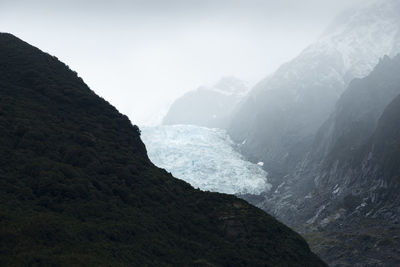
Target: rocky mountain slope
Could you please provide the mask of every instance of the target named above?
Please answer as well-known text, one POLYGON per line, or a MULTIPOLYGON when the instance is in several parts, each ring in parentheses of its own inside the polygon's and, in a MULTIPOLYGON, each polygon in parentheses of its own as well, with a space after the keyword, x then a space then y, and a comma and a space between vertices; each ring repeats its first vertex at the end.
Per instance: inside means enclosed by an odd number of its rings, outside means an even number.
MULTIPOLYGON (((389 186, 376 174, 377 170, 369 165, 374 155, 371 146, 366 150, 365 146, 375 132, 381 116, 387 106, 400 92, 400 55, 392 59, 384 57, 371 74, 365 78, 354 80, 338 101, 335 110, 317 133, 307 157, 301 162, 293 175, 288 176, 278 191, 281 193, 287 190, 287 194, 296 195, 293 199, 298 203, 293 206, 304 206, 305 210, 293 211, 287 211, 289 216, 299 221, 322 222, 326 217, 325 211, 330 210, 327 208, 335 205, 335 212, 339 212, 347 197, 357 195, 358 203, 358 210, 368 208, 366 200, 372 198, 371 194, 380 188, 389 186), (320 210, 317 217, 315 210, 320 210), (321 201, 316 200, 321 197, 321 201), (336 207, 340 203, 340 207, 336 207)), ((280 210, 280 206, 275 206, 276 210, 280 210)), ((373 149, 382 149, 380 146, 373 149)), ((279 211, 282 217, 283 212, 279 211)))
POLYGON ((319 216, 313 217, 311 223, 313 229, 305 235, 312 244, 314 250, 333 266, 400 266, 400 199, 399 195, 400 185, 400 94, 388 105, 377 123, 375 131, 364 143, 350 159, 350 164, 339 162, 336 171, 321 179, 325 186, 319 186, 319 192, 326 192, 325 196, 330 196, 332 200, 321 211, 319 216), (337 183, 337 196, 332 196, 327 193, 329 186, 333 184, 328 182, 335 179, 337 183), (337 173, 346 173, 342 180, 337 173), (335 256, 331 253, 335 250, 335 256))
POLYGON ((242 152, 251 160, 255 162, 263 161, 266 170, 271 173, 271 178, 276 177, 275 186, 280 185, 280 178, 291 172, 302 159, 312 141, 315 134, 319 128, 332 112, 336 102, 351 80, 366 76, 384 55, 393 56, 400 51, 400 2, 395 0, 376 1, 376 2, 359 9, 350 11, 338 17, 316 43, 304 50, 298 57, 279 68, 274 74, 258 84, 251 92, 235 114, 229 128, 229 133, 236 143, 243 143, 242 152))
POLYGON ((399 130, 400 108, 400 55, 392 59, 384 57, 370 75, 362 79, 355 79, 339 100, 333 113, 320 129, 307 156, 299 165, 294 173, 284 178, 282 184, 259 205, 268 210, 290 225, 307 234, 313 240, 316 232, 325 237, 316 242, 321 255, 333 266, 344 264, 348 265, 357 263, 361 266, 375 266, 379 263, 383 266, 397 266, 400 262, 400 252, 392 249, 395 244, 400 245, 400 198, 398 193, 400 189, 400 156, 399 152, 400 134, 399 130), (333 257, 329 250, 343 247, 347 247, 342 256, 333 257), (328 246, 326 240, 336 240, 328 246), (355 256, 354 251, 360 251, 355 256), (321 244, 326 247, 321 249, 321 244))
POLYGON ((231 118, 231 114, 235 109, 237 105, 243 98, 246 94, 248 90, 246 83, 233 77, 224 77, 212 87, 201 87, 194 91, 190 91, 179 98, 173 103, 163 120, 163 125, 173 125, 182 124, 202 126, 212 128, 226 128, 231 118))
POLYGON ((233 196, 203 192, 195 189, 153 165, 147 157, 146 149, 140 138, 140 130, 113 107, 90 90, 78 76, 56 58, 44 53, 11 35, 1 33, 0 41, 0 264, 10 266, 125 266, 140 265, 251 266, 326 266, 310 250, 301 237, 262 211, 233 196))

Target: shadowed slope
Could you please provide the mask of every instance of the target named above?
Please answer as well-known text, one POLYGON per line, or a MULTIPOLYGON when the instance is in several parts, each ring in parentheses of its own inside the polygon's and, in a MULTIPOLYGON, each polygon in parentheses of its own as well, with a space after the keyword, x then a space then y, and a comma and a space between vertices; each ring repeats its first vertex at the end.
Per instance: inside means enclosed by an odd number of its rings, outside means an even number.
POLYGON ((137 127, 132 125, 129 119, 91 91, 76 74, 61 62, 9 34, 0 34, 0 265, 65 265, 106 266, 145 265, 178 265, 325 266, 310 250, 301 237, 262 211, 233 196, 202 192, 175 178, 149 161, 137 127))

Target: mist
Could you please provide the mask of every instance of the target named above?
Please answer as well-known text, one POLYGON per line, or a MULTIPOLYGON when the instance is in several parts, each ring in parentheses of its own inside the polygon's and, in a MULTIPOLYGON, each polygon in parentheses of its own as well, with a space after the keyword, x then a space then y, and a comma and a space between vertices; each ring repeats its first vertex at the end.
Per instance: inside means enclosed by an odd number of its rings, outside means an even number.
POLYGON ((176 0, 56 1, 0 0, 0 196, 1 240, 7 240, 7 246, 1 246, 0 261, 6 265, 159 266, 400 266, 400 170, 400 0, 281 0, 176 0))
POLYGON ((257 0, 245 1, 193 1, 137 1, 4 1, 0 1, 0 31, 9 32, 49 53, 58 57, 76 71, 93 90, 117 107, 121 112, 127 114, 134 123, 141 125, 149 125, 158 123, 172 102, 184 93, 200 86, 213 84, 223 76, 231 75, 248 82, 251 86, 275 70, 283 63, 291 59, 316 39, 329 24, 333 17, 349 6, 356 4, 361 1, 319 1, 315 0, 299 1, 261 1, 257 0))

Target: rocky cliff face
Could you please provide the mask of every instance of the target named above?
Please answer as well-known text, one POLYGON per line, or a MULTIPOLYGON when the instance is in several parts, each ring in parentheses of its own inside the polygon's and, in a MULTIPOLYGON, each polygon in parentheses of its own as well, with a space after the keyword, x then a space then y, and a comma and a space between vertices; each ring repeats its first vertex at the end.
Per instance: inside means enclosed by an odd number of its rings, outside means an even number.
MULTIPOLYGON (((319 128, 332 112, 335 104, 341 94, 353 78, 361 78, 368 74, 384 55, 393 56, 399 52, 400 32, 400 2, 391 0, 374 3, 363 9, 350 11, 337 18, 317 42, 306 49, 295 59, 279 68, 275 74, 261 82, 254 88, 235 114, 229 128, 230 135, 238 144, 243 142, 242 151, 253 162, 264 161, 266 170, 273 176, 281 177, 292 171, 302 159, 312 141, 315 134, 319 128)), ((274 185, 280 184, 278 178, 274 185)))
POLYGON ((349 251, 343 251, 343 259, 330 255, 328 251, 320 248, 327 245, 321 241, 317 247, 328 262, 340 264, 347 263, 373 264, 373 261, 365 262, 361 259, 369 253, 375 254, 374 260, 387 266, 395 266, 400 260, 397 251, 391 251, 391 247, 383 244, 398 244, 399 240, 389 236, 399 231, 400 213, 400 198, 398 194, 400 187, 399 173, 400 171, 399 136, 400 102, 399 98, 400 92, 400 55, 392 59, 388 57, 383 58, 373 72, 365 78, 354 80, 338 101, 332 114, 319 130, 308 154, 291 175, 286 176, 272 194, 268 195, 265 201, 258 204, 276 215, 283 221, 306 233, 312 239, 316 232, 328 239, 340 239, 330 245, 335 249, 347 244, 349 251), (361 235, 366 235, 370 245, 363 244, 361 235), (366 249, 357 255, 351 254, 362 248, 366 249), (391 255, 391 260, 385 261, 386 255, 391 255), (353 236, 348 240, 344 237, 348 234, 353 236), (371 245, 373 250, 367 249, 371 245))
MULTIPOLYGON (((388 105, 400 92, 400 78, 399 74, 400 62, 400 55, 391 60, 385 56, 370 75, 363 79, 354 80, 339 100, 334 111, 318 132, 309 152, 306 157, 298 166, 295 173, 288 177, 278 191, 281 195, 286 190, 297 197, 293 198, 298 203, 293 205, 297 207, 304 206, 304 210, 298 209, 296 216, 292 210, 289 214, 297 219, 304 218, 301 222, 320 223, 325 220, 324 212, 334 205, 337 212, 346 205, 346 197, 355 196, 361 201, 357 204, 358 210, 367 207, 365 200, 366 195, 359 195, 387 186, 380 176, 380 171, 371 161, 375 156, 370 144, 368 150, 366 147, 373 135, 375 135, 383 112, 388 105), (317 217, 315 210, 320 210, 317 217), (317 209, 309 207, 317 205, 317 209), (315 199, 321 199, 320 203, 315 199), (309 215, 305 210, 311 212, 309 215)), ((373 149, 382 149, 377 147, 373 149)))
MULTIPOLYGON (((317 213, 306 222, 306 226, 301 227, 314 250, 332 266, 400 266, 400 199, 399 195, 400 185, 400 131, 399 127, 400 117, 400 96, 397 96, 385 109, 377 123, 372 135, 348 158, 348 163, 338 162, 334 169, 330 168, 320 179, 317 183, 318 189, 314 191, 320 194, 316 199, 318 210, 314 209, 317 213)), ((399 82, 396 88, 400 87, 399 82)))

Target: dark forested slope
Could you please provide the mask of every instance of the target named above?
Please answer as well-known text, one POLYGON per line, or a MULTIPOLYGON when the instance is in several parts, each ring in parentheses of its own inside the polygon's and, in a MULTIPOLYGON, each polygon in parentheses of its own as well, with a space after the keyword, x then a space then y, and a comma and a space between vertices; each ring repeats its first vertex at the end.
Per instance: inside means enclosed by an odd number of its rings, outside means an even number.
POLYGON ((0 34, 0 265, 65 265, 106 266, 143 265, 205 265, 321 266, 325 266, 310 250, 302 238, 267 214, 241 200, 229 195, 202 192, 173 177, 165 171, 156 167, 149 161, 137 127, 132 125, 129 119, 91 91, 77 75, 56 58, 46 54, 9 34, 0 34))

